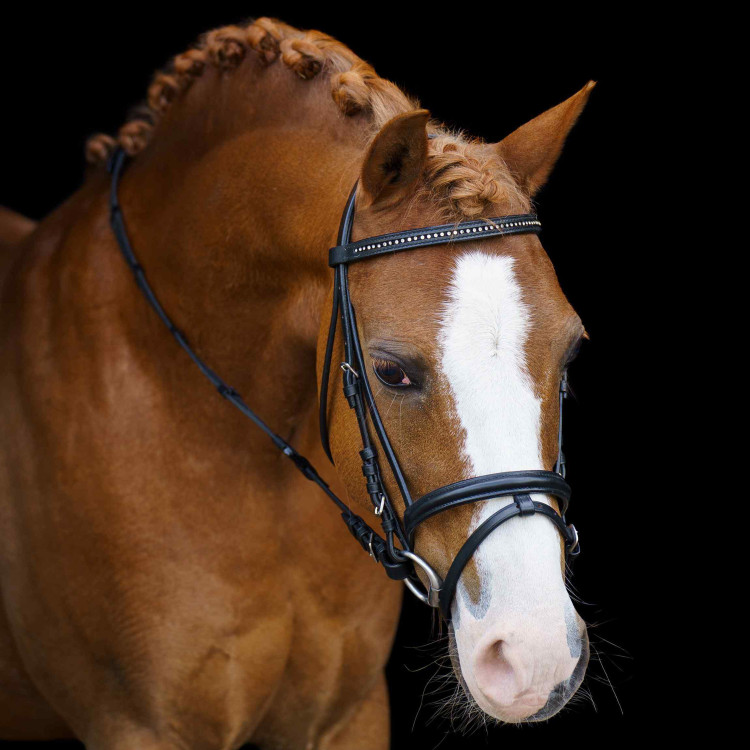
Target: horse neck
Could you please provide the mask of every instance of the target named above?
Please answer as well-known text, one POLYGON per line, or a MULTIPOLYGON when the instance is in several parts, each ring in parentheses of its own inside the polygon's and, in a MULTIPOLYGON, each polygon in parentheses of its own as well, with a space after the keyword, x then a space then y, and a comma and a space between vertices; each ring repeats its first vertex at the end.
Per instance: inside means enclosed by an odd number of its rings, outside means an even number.
MULTIPOLYGON (((307 101, 292 104, 295 116, 285 123, 278 114, 284 103, 267 102, 266 117, 250 111, 246 120, 234 113, 235 129, 213 129, 222 137, 190 143, 189 136, 206 132, 205 109, 169 134, 169 121, 164 122, 152 145, 130 163, 121 181, 120 198, 131 243, 165 309, 207 362, 226 382, 235 387, 274 429, 288 437, 316 397, 315 354, 320 317, 332 278, 327 262, 327 249, 335 242, 340 214, 356 176, 362 150, 362 137, 351 121, 342 119, 329 102, 307 101)), ((177 349, 163 346, 163 331, 155 331, 153 356, 167 359, 172 382, 180 382, 179 370, 192 366, 177 349)), ((145 300, 134 301, 145 309, 145 300)))

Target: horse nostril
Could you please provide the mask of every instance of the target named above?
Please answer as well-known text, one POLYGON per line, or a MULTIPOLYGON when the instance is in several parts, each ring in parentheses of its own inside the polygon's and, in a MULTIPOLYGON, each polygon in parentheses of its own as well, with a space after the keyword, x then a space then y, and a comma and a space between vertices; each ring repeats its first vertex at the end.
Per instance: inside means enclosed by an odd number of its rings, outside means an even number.
POLYGON ((509 655, 510 648, 506 642, 501 640, 493 644, 490 648, 490 653, 488 657, 493 663, 489 665, 494 673, 494 682, 497 690, 502 694, 507 694, 509 702, 513 700, 520 689, 519 675, 515 666, 510 660, 509 655))
POLYGON ((476 674, 479 689, 494 703, 500 706, 509 706, 516 702, 525 691, 527 681, 524 667, 517 649, 504 640, 497 640, 486 647, 477 659, 476 674))
POLYGON ((475 697, 482 708, 489 713, 505 721, 517 722, 531 717, 547 706, 551 694, 561 678, 558 673, 573 668, 574 662, 563 665, 557 655, 526 637, 517 639, 508 638, 496 639, 477 649, 473 663, 473 680, 478 692, 475 697))

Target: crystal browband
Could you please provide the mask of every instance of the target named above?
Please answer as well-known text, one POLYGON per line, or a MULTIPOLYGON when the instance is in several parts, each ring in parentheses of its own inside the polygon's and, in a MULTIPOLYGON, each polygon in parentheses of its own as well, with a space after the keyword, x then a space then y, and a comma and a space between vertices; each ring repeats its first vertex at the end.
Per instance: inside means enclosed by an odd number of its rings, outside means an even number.
POLYGON ((518 234, 539 233, 542 225, 535 214, 521 214, 486 220, 477 220, 410 230, 367 238, 332 248, 329 253, 329 265, 333 266, 350 263, 403 249, 428 246, 475 239, 479 234, 483 237, 518 234))

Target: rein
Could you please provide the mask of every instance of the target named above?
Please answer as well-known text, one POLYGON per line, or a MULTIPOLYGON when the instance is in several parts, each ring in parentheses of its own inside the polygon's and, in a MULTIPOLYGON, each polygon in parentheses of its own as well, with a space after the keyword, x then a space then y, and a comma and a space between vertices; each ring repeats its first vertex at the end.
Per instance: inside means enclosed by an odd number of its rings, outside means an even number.
POLYGON ((111 187, 109 205, 111 227, 123 256, 141 292, 178 343, 219 393, 256 425, 308 480, 314 482, 337 506, 351 534, 393 580, 403 580, 412 593, 428 605, 439 608, 446 621, 450 621, 450 609, 462 571, 481 542, 499 526, 514 516, 545 515, 556 527, 564 539, 566 555, 576 557, 580 551, 577 531, 564 520, 571 491, 565 479, 565 463, 562 448, 562 405, 568 394, 567 374, 561 380, 559 399, 558 454, 554 471, 513 471, 475 477, 440 487, 414 501, 376 405, 369 382, 348 284, 348 265, 384 254, 429 246, 542 231, 536 214, 507 216, 485 221, 470 221, 387 234, 351 242, 357 185, 352 189, 341 220, 337 246, 329 251, 329 265, 334 268, 334 294, 321 382, 320 403, 320 431, 323 448, 332 462, 327 424, 327 399, 334 342, 339 316, 343 331, 345 362, 341 363, 344 395, 356 416, 363 446, 360 454, 367 490, 384 533, 382 537, 333 492, 309 461, 273 430, 249 407, 240 394, 225 382, 197 355, 185 336, 172 322, 157 298, 130 244, 118 195, 118 185, 128 157, 119 147, 110 158, 111 187), (468 537, 453 561, 444 581, 412 548, 415 531, 426 519, 457 506, 510 495, 514 501, 493 514, 468 537), (402 525, 383 483, 377 452, 368 428, 368 412, 379 445, 390 467, 406 508, 402 525), (548 494, 560 500, 562 512, 558 514, 551 506, 530 499, 532 493, 548 494), (428 587, 423 590, 415 565, 427 576, 428 587))

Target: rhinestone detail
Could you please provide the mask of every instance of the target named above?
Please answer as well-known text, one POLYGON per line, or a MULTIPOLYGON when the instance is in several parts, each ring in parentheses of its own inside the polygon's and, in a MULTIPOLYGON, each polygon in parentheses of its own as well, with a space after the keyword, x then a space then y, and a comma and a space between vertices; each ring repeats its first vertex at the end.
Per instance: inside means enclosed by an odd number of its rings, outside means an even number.
POLYGON ((504 229, 529 226, 541 226, 540 220, 525 220, 523 221, 506 222, 498 221, 500 222, 485 223, 477 227, 462 228, 425 234, 420 234, 416 233, 412 235, 394 240, 384 240, 380 243, 373 243, 353 248, 353 253, 359 253, 375 249, 406 243, 441 237, 452 236, 456 236, 473 233, 483 233, 502 232, 504 229))

